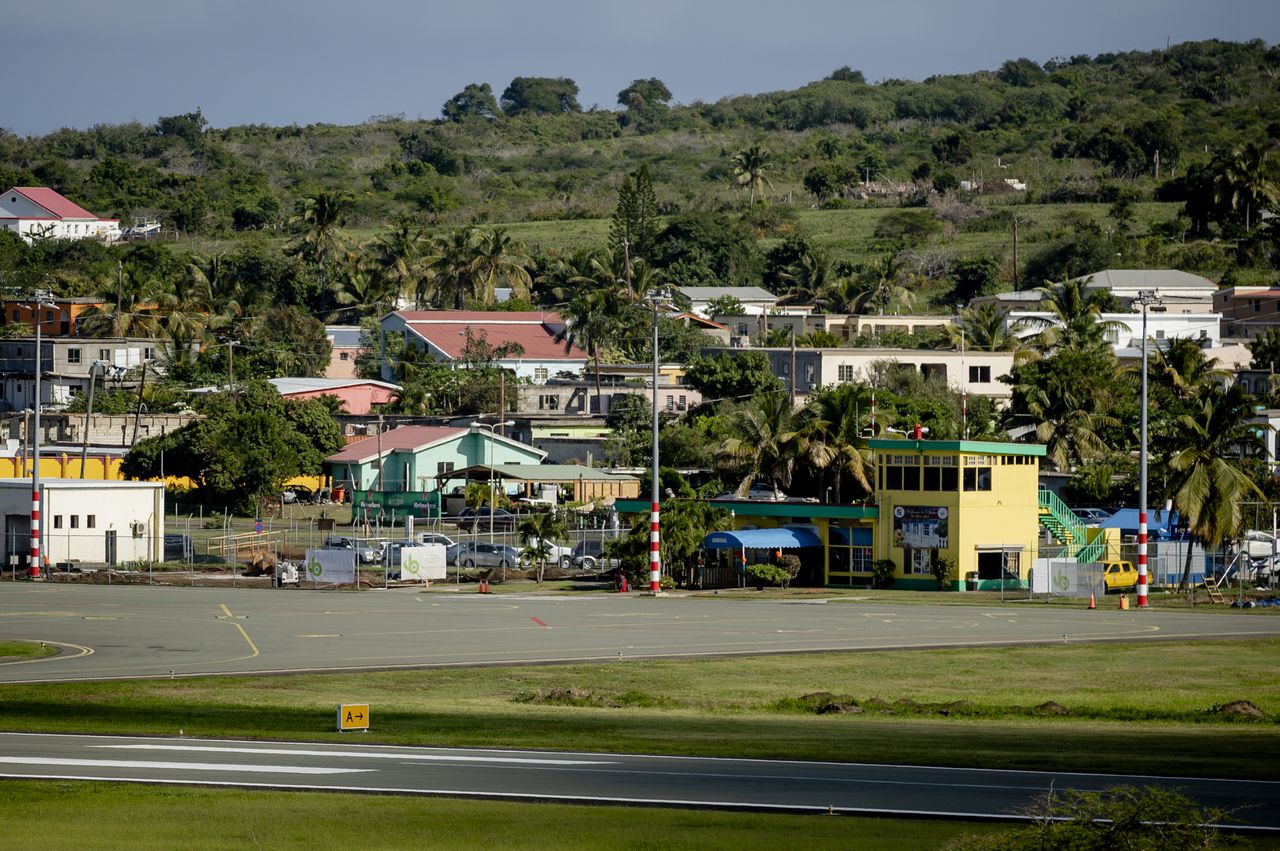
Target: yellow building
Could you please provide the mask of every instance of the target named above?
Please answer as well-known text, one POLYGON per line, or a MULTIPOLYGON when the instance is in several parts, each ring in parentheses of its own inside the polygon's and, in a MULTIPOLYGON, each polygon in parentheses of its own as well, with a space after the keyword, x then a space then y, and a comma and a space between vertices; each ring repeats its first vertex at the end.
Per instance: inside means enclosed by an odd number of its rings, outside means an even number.
POLYGON ((957 583, 975 590, 997 589, 1003 585, 1022 588, 1037 555, 1041 520, 1038 483, 1039 459, 1046 454, 1045 446, 1009 443, 878 438, 867 441, 875 454, 878 513, 874 550, 877 557, 895 562, 895 588, 936 588, 932 566, 947 559, 955 560, 957 583))

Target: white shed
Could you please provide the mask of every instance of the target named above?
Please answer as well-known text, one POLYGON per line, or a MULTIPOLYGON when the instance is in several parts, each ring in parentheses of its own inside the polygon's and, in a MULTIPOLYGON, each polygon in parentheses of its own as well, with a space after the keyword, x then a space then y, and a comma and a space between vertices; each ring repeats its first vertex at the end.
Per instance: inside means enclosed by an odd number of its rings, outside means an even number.
MULTIPOLYGON (((160 482, 42 479, 42 556, 52 565, 64 562, 79 562, 87 564, 122 564, 163 560, 164 551, 164 487, 160 482)), ((30 549, 31 479, 0 479, 0 506, 4 519, 5 564, 11 567, 25 568, 30 549)))

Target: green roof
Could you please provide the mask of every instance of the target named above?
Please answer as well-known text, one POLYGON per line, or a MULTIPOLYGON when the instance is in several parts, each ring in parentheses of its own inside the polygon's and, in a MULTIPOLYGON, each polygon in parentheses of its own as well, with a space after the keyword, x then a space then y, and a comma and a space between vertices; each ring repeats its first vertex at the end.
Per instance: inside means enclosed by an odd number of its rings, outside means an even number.
POLYGON ((877 450, 915 451, 922 452, 956 452, 982 454, 1037 456, 1046 456, 1047 449, 1046 445, 961 440, 922 440, 887 438, 868 439, 868 446, 877 450))
MULTIPOLYGON (((878 506, 869 506, 800 502, 780 502, 737 500, 704 501, 707 505, 732 511, 739 517, 827 518, 850 519, 875 519, 878 515, 878 506)), ((624 514, 647 514, 651 509, 650 499, 617 499, 614 504, 618 512, 624 514)), ((669 505, 671 501, 663 499, 663 505, 669 505)))

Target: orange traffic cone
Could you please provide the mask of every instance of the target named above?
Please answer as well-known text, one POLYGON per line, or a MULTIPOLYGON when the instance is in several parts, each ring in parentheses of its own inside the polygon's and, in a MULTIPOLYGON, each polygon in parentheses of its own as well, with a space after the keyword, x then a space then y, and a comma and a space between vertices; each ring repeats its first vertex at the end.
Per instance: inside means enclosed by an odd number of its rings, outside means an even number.
POLYGON ((1091 593, 1089 602, 1088 609, 1092 610, 1096 610, 1097 606, 1096 601, 1096 597, 1094 593, 1091 593))

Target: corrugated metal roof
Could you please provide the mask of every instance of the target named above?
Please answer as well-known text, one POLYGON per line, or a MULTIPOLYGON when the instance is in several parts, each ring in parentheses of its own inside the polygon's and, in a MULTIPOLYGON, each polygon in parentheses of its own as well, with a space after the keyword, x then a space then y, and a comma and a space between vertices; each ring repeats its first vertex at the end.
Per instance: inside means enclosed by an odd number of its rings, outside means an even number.
POLYGON ((712 300, 728 295, 741 301, 776 301, 778 296, 763 288, 751 286, 729 287, 711 287, 685 286, 675 288, 682 294, 695 301, 712 300))
POLYGON ((361 329, 357 326, 326 326, 325 331, 334 349, 345 348, 352 349, 361 347, 361 329))
POLYGON ((400 386, 376 380, 353 378, 304 378, 286 377, 269 379, 269 383, 276 387, 282 396, 298 393, 322 391, 332 391, 354 386, 369 385, 393 391, 400 391, 400 386))
POLYGON ((468 433, 469 429, 452 427, 426 426, 402 426, 383 433, 380 439, 376 435, 347 445, 343 450, 326 458, 327 463, 357 463, 378 457, 379 446, 384 454, 393 450, 409 450, 416 451, 438 442, 458 438, 468 433))
POLYGON ((97 216, 69 200, 54 190, 43 187, 13 187, 9 191, 23 196, 47 210, 55 216, 64 219, 88 219, 97 220, 97 216))

